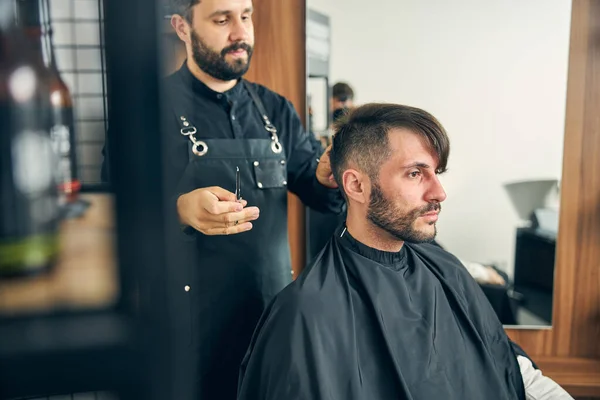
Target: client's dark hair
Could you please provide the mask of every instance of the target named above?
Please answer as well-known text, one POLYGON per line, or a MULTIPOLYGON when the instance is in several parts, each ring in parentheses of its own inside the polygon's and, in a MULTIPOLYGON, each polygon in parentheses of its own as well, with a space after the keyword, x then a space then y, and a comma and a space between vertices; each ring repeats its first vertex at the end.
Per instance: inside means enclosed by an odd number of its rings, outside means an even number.
POLYGON ((441 173, 446 170, 450 147, 449 140, 446 132, 438 120, 426 111, 404 105, 373 103, 358 107, 337 122, 334 127, 335 132, 330 157, 332 170, 336 181, 345 197, 342 179, 343 172, 348 166, 348 161, 352 160, 362 172, 366 173, 372 180, 377 181, 380 168, 382 164, 391 154, 388 138, 388 132, 395 128, 403 128, 423 137, 431 150, 437 155, 439 162, 436 172, 441 173))

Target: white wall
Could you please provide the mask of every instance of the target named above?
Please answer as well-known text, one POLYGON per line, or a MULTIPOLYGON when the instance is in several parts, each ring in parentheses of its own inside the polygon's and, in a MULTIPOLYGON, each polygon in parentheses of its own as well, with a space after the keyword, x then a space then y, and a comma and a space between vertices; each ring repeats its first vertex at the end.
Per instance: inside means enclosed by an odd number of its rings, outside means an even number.
POLYGON ((571 4, 570 0, 411 0, 308 0, 308 7, 330 16, 332 27, 331 80, 345 80, 354 87, 358 103, 380 101, 407 104, 425 109, 437 117, 448 131, 452 146, 448 173, 442 177, 448 196, 438 225, 439 241, 457 256, 475 261, 497 261, 512 273, 515 231, 519 219, 501 185, 514 179, 561 178, 571 4))

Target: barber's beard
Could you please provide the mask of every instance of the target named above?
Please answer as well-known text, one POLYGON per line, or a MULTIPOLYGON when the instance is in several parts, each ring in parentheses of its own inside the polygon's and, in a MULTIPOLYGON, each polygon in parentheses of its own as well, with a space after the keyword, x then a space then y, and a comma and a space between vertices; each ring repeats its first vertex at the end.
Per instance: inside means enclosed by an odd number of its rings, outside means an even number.
POLYGON ((217 79, 224 81, 229 81, 241 78, 246 73, 249 68, 253 51, 253 47, 245 43, 236 43, 223 49, 220 53, 213 50, 205 43, 201 39, 196 32, 192 31, 191 36, 193 59, 200 69, 209 75, 217 79), (228 52, 237 50, 244 49, 247 53, 247 58, 237 58, 231 63, 227 62, 225 58, 228 52))
POLYGON ((437 202, 433 202, 424 207, 407 211, 400 210, 392 201, 385 197, 380 187, 375 183, 372 188, 370 202, 367 217, 374 225, 380 228, 399 240, 411 243, 420 243, 433 241, 436 238, 437 230, 435 223, 431 223, 434 227, 433 232, 420 230, 415 227, 415 223, 419 217, 429 212, 441 210, 441 205, 437 202))

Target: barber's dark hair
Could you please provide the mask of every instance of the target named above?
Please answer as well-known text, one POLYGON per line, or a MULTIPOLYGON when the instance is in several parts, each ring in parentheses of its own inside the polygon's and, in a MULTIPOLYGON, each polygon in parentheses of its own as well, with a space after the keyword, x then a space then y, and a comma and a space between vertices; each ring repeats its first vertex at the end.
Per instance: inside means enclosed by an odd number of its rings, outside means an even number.
POLYGON ((374 181, 378 181, 378 173, 382 164, 391 154, 388 137, 390 130, 396 128, 404 128, 424 138, 429 147, 437 156, 439 162, 435 173, 441 173, 446 171, 450 147, 449 141, 446 131, 436 118, 424 110, 403 105, 376 103, 372 103, 358 107, 337 122, 334 127, 335 132, 330 157, 331 165, 335 180, 339 185, 343 195, 346 196, 342 180, 343 172, 347 169, 350 159, 356 164, 358 169, 365 173, 374 181))
POLYGON ((332 97, 340 101, 344 102, 350 99, 354 99, 354 92, 351 86, 344 82, 339 82, 334 84, 332 88, 332 97))
POLYGON ((170 12, 174 14, 178 14, 185 18, 188 22, 192 23, 192 14, 191 10, 193 6, 200 3, 201 0, 169 0, 170 12))

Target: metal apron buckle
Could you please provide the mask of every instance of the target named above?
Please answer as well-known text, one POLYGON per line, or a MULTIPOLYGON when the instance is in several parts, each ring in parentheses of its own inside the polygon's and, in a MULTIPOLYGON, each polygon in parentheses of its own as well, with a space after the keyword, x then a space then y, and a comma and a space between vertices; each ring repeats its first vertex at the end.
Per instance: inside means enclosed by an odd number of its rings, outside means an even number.
POLYGON ((190 124, 184 116, 179 117, 183 122, 184 127, 180 131, 181 134, 188 137, 193 144, 192 151, 195 155, 200 157, 205 155, 208 151, 208 146, 206 142, 199 140, 195 137, 197 130, 195 127, 190 125, 190 124))

